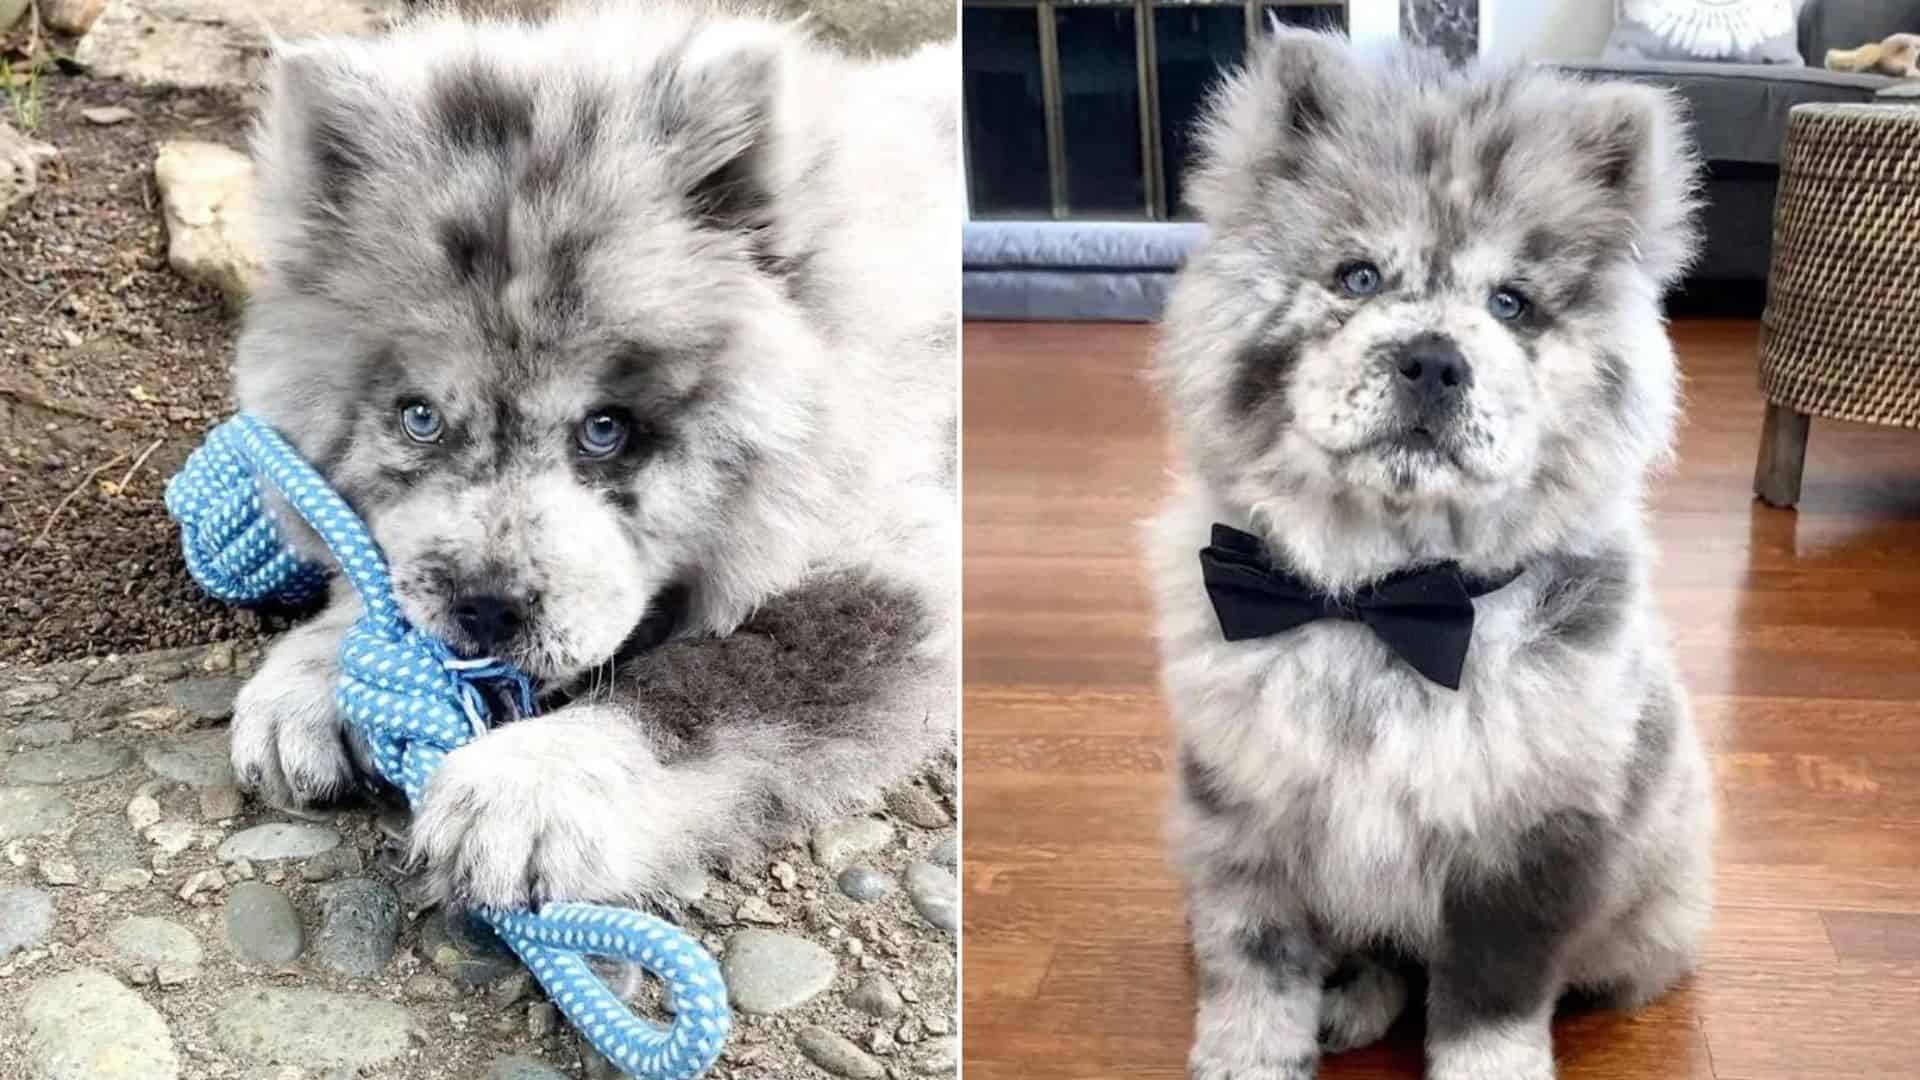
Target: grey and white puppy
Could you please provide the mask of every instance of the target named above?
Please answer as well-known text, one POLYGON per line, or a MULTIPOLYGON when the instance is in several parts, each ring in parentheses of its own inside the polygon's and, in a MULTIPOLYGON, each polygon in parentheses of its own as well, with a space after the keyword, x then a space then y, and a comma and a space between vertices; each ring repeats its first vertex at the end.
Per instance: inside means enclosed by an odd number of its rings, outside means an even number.
POLYGON ((1191 189, 1211 236, 1184 271, 1167 313, 1154 368, 1182 458, 1175 489, 1148 530, 1166 691, 1176 723, 1179 767, 1171 850, 1186 887, 1199 986, 1194 1080, 1296 1080, 1314 1075, 1321 1054, 1377 1040, 1407 1003, 1406 960, 1426 968, 1429 1075, 1444 1080, 1538 1080, 1555 1074, 1548 1023, 1562 994, 1579 989, 1628 1006, 1649 1001, 1689 970, 1709 913, 1710 779, 1649 589, 1645 478, 1670 450, 1678 381, 1659 301, 1692 253, 1695 165, 1674 100, 1646 86, 1585 84, 1544 70, 1450 69, 1436 56, 1404 49, 1366 56, 1334 38, 1286 32, 1262 44, 1215 95, 1206 114, 1191 189), (1215 521, 1258 534, 1275 564, 1340 597, 1399 570, 1452 560, 1473 576, 1520 576, 1480 600, 1462 687, 1454 692, 1421 678, 1358 622, 1324 621, 1256 641, 1225 642, 1195 560, 1215 521))
MULTIPOLYGON (((238 402, 281 429, 366 518, 389 559, 404 614, 467 653, 507 657, 537 677, 551 709, 452 753, 417 811, 410 840, 440 898, 479 905, 648 896, 679 867, 866 799, 951 742, 957 554, 954 461, 955 100, 949 47, 890 62, 853 62, 812 44, 796 27, 747 15, 618 3, 577 9, 539 26, 430 14, 374 41, 327 40, 288 48, 273 62, 256 142, 268 270, 248 312, 236 363, 238 402)), ((236 702, 232 754, 240 776, 280 802, 340 796, 365 779, 366 759, 331 705, 338 637, 359 611, 342 586, 326 611, 276 644, 236 702)))

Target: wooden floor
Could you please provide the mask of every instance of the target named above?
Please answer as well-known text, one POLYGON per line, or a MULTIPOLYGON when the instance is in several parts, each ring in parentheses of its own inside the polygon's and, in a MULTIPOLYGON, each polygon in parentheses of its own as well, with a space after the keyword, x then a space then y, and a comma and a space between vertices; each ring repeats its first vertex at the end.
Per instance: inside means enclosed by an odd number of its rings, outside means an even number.
MULTIPOLYGON (((1749 497, 1761 411, 1753 375, 1754 322, 1693 320, 1675 326, 1691 399, 1678 470, 1658 487, 1659 591, 1719 778, 1718 911, 1703 970, 1680 990, 1638 1015, 1598 1014, 1561 1021, 1555 1028, 1563 1078, 1920 1078, 1920 434, 1815 421, 1800 512, 1769 510, 1749 497)), ((969 1080, 1183 1077, 1192 999, 1177 891, 1163 864, 1159 839, 1169 757, 1134 532, 1163 487, 1163 442, 1140 375, 1151 331, 1133 326, 974 324, 965 331, 965 392, 964 1075, 969 1080)), ((1419 1023, 1403 1021, 1388 1044, 1329 1061, 1325 1077, 1414 1077, 1420 1073, 1419 1023)))

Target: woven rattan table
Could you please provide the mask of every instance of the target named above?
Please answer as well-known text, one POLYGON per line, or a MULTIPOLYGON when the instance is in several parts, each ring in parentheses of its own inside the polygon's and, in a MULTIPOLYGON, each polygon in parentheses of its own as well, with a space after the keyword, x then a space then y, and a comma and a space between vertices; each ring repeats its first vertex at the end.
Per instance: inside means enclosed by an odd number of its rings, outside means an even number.
POLYGON ((1791 506, 1799 500, 1810 416, 1920 428, 1920 107, 1902 104, 1812 104, 1792 108, 1782 153, 1767 300, 1762 322, 1759 382, 1768 402, 1755 479, 1756 494, 1772 505, 1791 506))

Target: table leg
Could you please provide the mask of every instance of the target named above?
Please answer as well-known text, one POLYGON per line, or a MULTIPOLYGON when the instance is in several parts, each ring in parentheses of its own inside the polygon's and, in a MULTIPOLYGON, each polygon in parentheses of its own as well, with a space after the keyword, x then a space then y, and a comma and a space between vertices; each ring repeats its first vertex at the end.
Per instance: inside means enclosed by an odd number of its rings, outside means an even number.
POLYGON ((1768 504, 1777 507, 1792 507, 1799 501, 1810 417, 1784 406, 1769 402, 1766 411, 1755 474, 1754 486, 1757 495, 1768 504))

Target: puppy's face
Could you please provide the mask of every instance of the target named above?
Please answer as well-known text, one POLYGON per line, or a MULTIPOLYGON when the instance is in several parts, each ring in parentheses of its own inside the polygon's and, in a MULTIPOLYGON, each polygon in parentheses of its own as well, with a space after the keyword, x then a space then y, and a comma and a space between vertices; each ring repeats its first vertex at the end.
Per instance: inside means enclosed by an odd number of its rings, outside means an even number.
POLYGON ((652 56, 630 47, 609 66, 542 55, 543 41, 429 32, 375 46, 332 46, 280 60, 259 141, 273 269, 250 312, 239 359, 240 401, 286 431, 369 523, 391 565, 398 600, 408 619, 469 655, 505 656, 541 678, 566 679, 608 661, 639 632, 660 596, 693 575, 764 450, 807 422, 793 404, 791 358, 819 345, 786 295, 763 149, 772 136, 778 52, 757 41, 707 41, 698 27, 652 56))
POLYGON ((1168 321, 1160 372, 1217 479, 1248 504, 1302 488, 1400 505, 1481 505, 1539 486, 1571 483, 1563 465, 1598 442, 1630 448, 1642 464, 1665 440, 1672 404, 1672 372, 1663 352, 1634 356, 1661 287, 1687 258, 1691 165, 1666 98, 1641 88, 1588 86, 1540 72, 1460 73, 1418 54, 1369 65, 1326 37, 1286 34, 1269 43, 1215 98, 1204 131, 1194 199, 1214 231, 1208 249, 1191 265, 1168 321))

